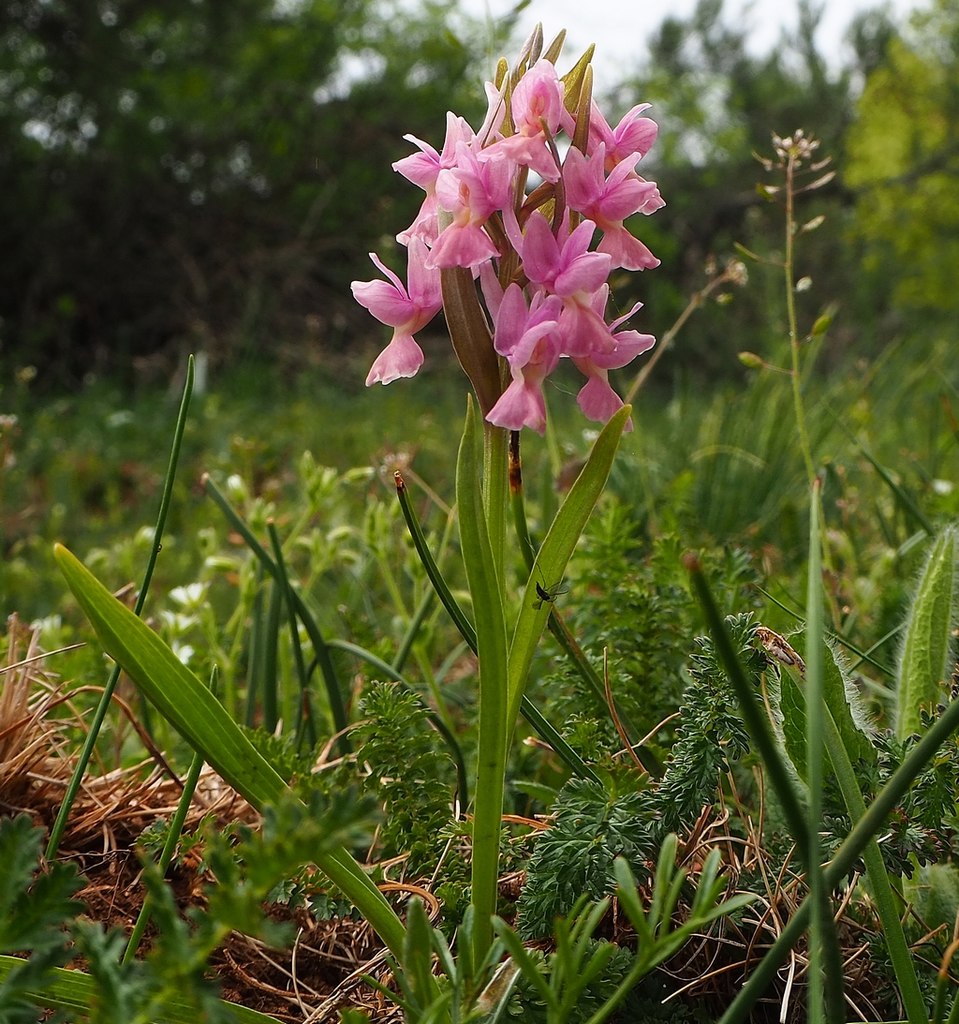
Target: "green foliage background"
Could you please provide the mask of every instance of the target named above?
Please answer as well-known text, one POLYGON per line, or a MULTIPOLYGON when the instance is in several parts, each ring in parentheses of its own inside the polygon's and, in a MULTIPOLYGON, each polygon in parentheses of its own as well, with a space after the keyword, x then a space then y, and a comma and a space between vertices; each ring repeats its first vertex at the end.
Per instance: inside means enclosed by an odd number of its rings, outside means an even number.
MULTIPOLYGON (((401 4, 390 0, 242 0, 226 6, 205 0, 8 0, 0 28, 0 219, 4 227, 4 258, 0 263, 0 362, 57 387, 94 373, 167 375, 186 351, 207 351, 218 363, 267 360, 289 371, 340 350, 369 352, 380 333, 350 300, 348 282, 373 274, 366 255, 373 248, 402 269, 392 234, 413 217, 420 195, 389 166, 409 151, 404 132, 439 145, 448 108, 476 120, 495 57, 514 48, 515 13, 490 24, 468 17, 453 0, 401 4)), ((613 93, 612 112, 649 100, 662 131, 643 172, 657 179, 669 205, 636 228, 664 262, 654 275, 623 275, 617 291, 624 307, 635 288, 646 303, 642 327, 660 335, 706 279, 707 267, 733 256, 737 242, 772 260, 782 249, 781 215, 752 186, 763 176, 754 154, 769 153, 770 135, 802 129, 819 138, 839 173, 832 185, 802 198, 800 220, 825 215, 824 227, 805 238, 798 272, 815 280, 826 272, 839 303, 830 352, 876 353, 881 339, 922 317, 946 323, 956 314, 955 145, 958 16, 948 0, 933 0, 907 24, 895 24, 880 8, 860 14, 847 30, 848 46, 840 63, 825 59, 819 8, 800 0, 798 28, 763 55, 750 48, 747 23, 735 21, 721 0, 700 0, 692 16, 666 18, 613 93)), ((766 351, 783 326, 782 296, 775 264, 752 264, 749 292, 721 308, 685 342, 672 365, 695 374, 732 371, 737 350, 766 351)), ((812 320, 822 309, 814 293, 799 295, 801 316, 812 320)))

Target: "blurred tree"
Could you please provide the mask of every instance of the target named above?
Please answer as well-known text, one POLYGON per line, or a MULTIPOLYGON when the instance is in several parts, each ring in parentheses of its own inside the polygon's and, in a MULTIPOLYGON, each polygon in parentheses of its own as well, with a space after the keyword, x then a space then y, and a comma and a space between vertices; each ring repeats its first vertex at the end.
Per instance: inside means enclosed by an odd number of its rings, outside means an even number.
POLYGON ((0 42, 0 199, 4 257, 0 264, 0 358, 37 365, 44 376, 69 380, 89 371, 116 370, 174 343, 232 352, 256 346, 270 355, 311 335, 329 344, 344 313, 350 277, 370 273, 366 254, 390 229, 414 214, 418 197, 389 167, 408 151, 403 132, 436 139, 450 105, 470 115, 477 102, 475 55, 484 53, 477 26, 457 14, 455 0, 432 0, 417 7, 378 0, 28 0, 5 0, 0 42))
POLYGON ((850 132, 847 180, 860 191, 854 228, 865 249, 864 267, 875 291, 886 290, 903 316, 938 315, 955 321, 959 302, 956 284, 959 274, 959 161, 959 7, 949 0, 938 0, 931 8, 913 16, 909 31, 890 44, 887 60, 872 71, 858 105, 858 118, 850 132))
MULTIPOLYGON (((845 227, 851 216, 852 197, 841 180, 848 128, 853 120, 858 86, 868 70, 881 60, 894 31, 887 17, 878 12, 860 16, 850 30, 853 60, 840 68, 828 65, 816 42, 822 7, 800 0, 798 26, 765 55, 755 56, 748 46, 749 27, 740 21, 732 26, 724 17, 723 0, 700 0, 690 18, 668 17, 651 39, 642 71, 620 89, 620 106, 643 100, 653 103, 651 114, 661 125, 660 137, 643 166, 643 173, 657 180, 668 206, 655 218, 636 223, 636 230, 663 261, 663 266, 637 283, 647 304, 647 326, 661 333, 705 282, 705 268, 734 255, 736 242, 773 261, 783 252, 784 220, 780 201, 771 203, 758 192, 757 183, 782 184, 762 169, 755 156, 771 156, 771 134, 788 135, 800 128, 821 141, 820 155, 831 156, 841 175, 829 188, 807 194, 799 204, 798 217, 804 222, 823 214, 824 228, 803 236, 797 273, 823 285, 799 296, 802 322, 808 329, 821 307, 835 299, 849 300, 850 323, 858 322, 859 304, 848 292, 858 270, 858 258, 845 241, 845 227)), ((749 348, 766 354, 785 336, 782 276, 778 266, 749 263, 750 287, 711 317, 698 319, 683 337, 676 363, 712 372, 737 369, 736 352, 749 348)))

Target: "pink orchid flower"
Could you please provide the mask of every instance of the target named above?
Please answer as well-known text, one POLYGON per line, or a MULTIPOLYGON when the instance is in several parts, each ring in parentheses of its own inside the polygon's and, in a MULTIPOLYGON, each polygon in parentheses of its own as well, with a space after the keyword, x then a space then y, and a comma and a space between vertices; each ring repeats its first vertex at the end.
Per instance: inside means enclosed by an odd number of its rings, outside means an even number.
POLYGON ((457 145, 461 142, 470 143, 475 138, 467 121, 449 112, 447 116, 447 129, 442 153, 438 152, 433 146, 408 133, 403 138, 417 146, 420 151, 393 163, 393 169, 424 190, 427 194, 414 221, 395 237, 405 246, 415 234, 421 237, 431 245, 439 234, 435 189, 437 177, 442 169, 454 166, 457 145))
POLYGON ((652 119, 641 116, 651 105, 647 103, 634 106, 621 120, 615 129, 611 127, 594 100, 591 107, 587 147, 589 154, 593 152, 601 142, 605 145, 605 169, 608 173, 620 162, 638 154, 640 158, 645 156, 654 143, 658 133, 658 126, 652 119))
POLYGON ((643 243, 634 237, 624 225, 625 218, 640 212, 650 214, 665 205, 655 183, 646 181, 634 173, 633 168, 639 157, 636 153, 618 163, 606 177, 605 144, 601 142, 589 157, 576 148, 569 149, 564 166, 564 179, 567 201, 571 208, 592 219, 605 234, 596 251, 607 253, 615 265, 628 270, 639 270, 657 266, 660 262, 643 243))
POLYGON ((536 296, 528 309, 522 289, 513 282, 506 289, 498 306, 494 342, 496 351, 507 359, 513 380, 487 415, 487 420, 497 426, 517 431, 525 426, 543 434, 546 421, 545 400, 542 391, 542 382, 557 364, 561 354, 557 332, 557 317, 562 303, 556 296, 536 296))
MULTIPOLYGON (((637 356, 651 349, 656 344, 653 335, 642 334, 633 330, 618 332, 617 328, 642 307, 642 303, 636 303, 628 313, 609 324, 608 331, 612 344, 606 349, 598 349, 582 357, 573 357, 574 364, 588 379, 578 394, 577 401, 584 414, 590 419, 605 422, 623 405, 622 400, 609 383, 607 371, 625 366, 637 356)), ((607 285, 596 294, 594 309, 599 316, 603 315, 609 290, 607 285)), ((631 420, 626 429, 631 429, 631 420)))
POLYGON ((498 306, 495 323, 494 346, 498 354, 505 357, 512 366, 521 367, 531 360, 533 351, 540 339, 556 330, 562 302, 555 296, 535 295, 528 309, 524 293, 517 283, 511 283, 505 290, 498 306))
POLYGON ((622 367, 655 344, 652 336, 619 328, 636 310, 607 324, 608 275, 615 266, 638 271, 660 262, 624 225, 637 213, 650 214, 665 205, 657 186, 636 174, 636 166, 656 139, 657 125, 644 114, 649 104, 635 105, 614 128, 591 100, 585 125, 577 122, 587 92, 569 98, 553 63, 543 58, 527 67, 529 49, 512 75, 497 69, 499 86, 486 82, 487 111, 481 128, 475 134, 467 121, 449 112, 442 151, 411 135, 404 136, 416 150, 392 166, 426 193, 416 219, 396 238, 409 248, 408 285, 370 254, 385 279, 352 283, 354 297, 394 332, 370 370, 366 384, 415 375, 424 357, 414 337, 442 307, 441 270, 468 268, 478 293, 473 306, 467 277, 456 278, 456 302, 446 313, 456 352, 473 356, 462 345, 492 345, 478 360, 463 362, 490 422, 505 428, 545 430, 543 382, 565 356, 587 377, 577 399, 586 416, 605 421, 623 404, 609 382, 609 371, 622 367), (559 156, 563 136, 584 142, 559 156), (500 369, 505 362, 512 379, 500 394, 500 369), (542 179, 525 188, 528 171, 542 179))
POLYGON ((561 244, 544 215, 536 209, 528 218, 525 233, 520 230, 516 217, 508 211, 504 221, 510 240, 521 257, 525 272, 530 282, 561 297, 570 297, 577 294, 594 293, 605 281, 611 267, 611 258, 606 254, 588 251, 596 226, 592 221, 585 220, 572 232, 568 232, 568 219, 564 219, 559 235, 564 236, 561 244))
POLYGON ((442 169, 437 178, 435 189, 438 208, 453 217, 451 222, 441 230, 427 259, 427 265, 434 268, 456 267, 473 268, 498 255, 497 247, 483 228, 492 213, 510 205, 512 178, 514 166, 505 160, 481 161, 470 146, 461 141, 456 148, 456 161, 453 167, 442 169))
POLYGON ((410 240, 408 274, 410 287, 405 287, 399 277, 383 264, 376 254, 370 253, 371 261, 389 279, 352 283, 351 289, 356 300, 381 322, 394 328, 392 339, 373 363, 366 380, 367 387, 376 381, 386 384, 398 378, 414 376, 425 356, 412 336, 427 325, 442 307, 442 300, 439 273, 425 266, 426 244, 418 237, 410 240))
POLYGON ((602 319, 594 310, 594 295, 606 282, 612 263, 609 254, 588 251, 596 226, 592 221, 584 220, 573 232, 568 232, 568 217, 564 218, 560 231, 562 242, 555 236, 545 216, 538 210, 532 213, 527 221, 525 233, 520 230, 516 217, 508 211, 504 222, 510 241, 522 258, 524 270, 530 282, 544 292, 558 296, 564 301, 559 320, 560 345, 564 356, 583 355, 607 343, 608 332, 602 319))
POLYGON ((484 159, 500 159, 505 157, 535 172, 546 181, 557 182, 562 174, 549 143, 562 125, 571 134, 575 127, 563 101, 563 88, 553 64, 544 58, 527 71, 513 90, 510 103, 515 133, 498 141, 483 151, 484 159))

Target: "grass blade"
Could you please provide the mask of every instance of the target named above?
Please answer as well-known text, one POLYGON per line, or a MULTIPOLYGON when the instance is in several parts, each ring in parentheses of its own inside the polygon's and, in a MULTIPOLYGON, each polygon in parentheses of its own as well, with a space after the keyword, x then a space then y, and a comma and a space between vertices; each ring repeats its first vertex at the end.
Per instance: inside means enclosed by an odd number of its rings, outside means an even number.
MULTIPOLYGON (((174 482, 195 381, 195 362, 192 354, 188 360, 186 376, 177 419, 150 552, 135 605, 134 614, 139 616, 142 611, 162 544, 162 539, 171 502, 174 482)), ((49 838, 45 853, 46 859, 51 860, 55 857, 68 818, 78 792, 119 678, 119 667, 112 671, 96 708, 49 838)))
MULTIPOLYGON (((348 721, 340 683, 329 653, 328 646, 313 616, 302 597, 295 588, 289 587, 286 592, 311 640, 323 677, 330 710, 338 736, 337 745, 341 754, 348 753, 352 750, 348 735, 348 721)), ((209 476, 205 475, 203 479, 204 488, 264 567, 282 587, 283 580, 279 567, 259 542, 242 518, 233 508, 209 476)))

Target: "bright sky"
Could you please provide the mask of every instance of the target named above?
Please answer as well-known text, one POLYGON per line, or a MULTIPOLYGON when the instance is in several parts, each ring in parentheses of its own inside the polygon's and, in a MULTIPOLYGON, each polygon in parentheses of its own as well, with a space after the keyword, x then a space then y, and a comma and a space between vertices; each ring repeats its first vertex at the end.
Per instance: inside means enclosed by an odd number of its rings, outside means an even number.
MULTIPOLYGON (((578 56, 589 42, 597 43, 593 65, 599 91, 612 86, 625 77, 633 62, 631 55, 645 53, 645 39, 668 15, 687 18, 697 5, 695 0, 563 0, 533 0, 521 14, 520 27, 525 34, 538 22, 542 22, 547 42, 562 28, 567 28, 567 42, 563 52, 567 57, 578 56)), ((744 22, 749 27, 755 53, 766 53, 777 41, 783 28, 794 30, 798 19, 798 4, 793 0, 725 0, 725 19, 731 23, 744 22)), ((842 54, 842 38, 849 23, 858 12, 886 5, 897 19, 905 17, 911 10, 928 5, 922 0, 821 0, 825 9, 819 31, 818 41, 823 54, 838 61, 842 54)), ((473 14, 498 19, 515 6, 515 0, 460 0, 463 9, 473 14)))

